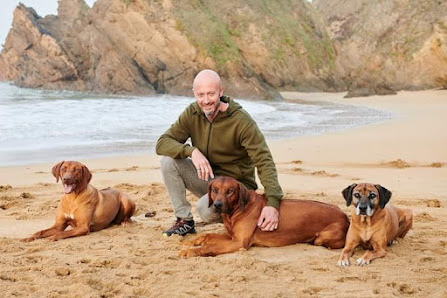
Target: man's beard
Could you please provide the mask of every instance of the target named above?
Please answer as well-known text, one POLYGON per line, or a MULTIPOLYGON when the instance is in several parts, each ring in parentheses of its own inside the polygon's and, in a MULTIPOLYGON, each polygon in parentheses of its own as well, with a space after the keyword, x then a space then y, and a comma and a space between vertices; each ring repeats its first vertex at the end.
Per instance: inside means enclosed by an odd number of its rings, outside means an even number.
POLYGON ((208 119, 211 118, 215 117, 217 114, 218 109, 219 111, 220 103, 218 103, 215 108, 216 109, 214 109, 210 111, 204 112, 205 115, 208 119))

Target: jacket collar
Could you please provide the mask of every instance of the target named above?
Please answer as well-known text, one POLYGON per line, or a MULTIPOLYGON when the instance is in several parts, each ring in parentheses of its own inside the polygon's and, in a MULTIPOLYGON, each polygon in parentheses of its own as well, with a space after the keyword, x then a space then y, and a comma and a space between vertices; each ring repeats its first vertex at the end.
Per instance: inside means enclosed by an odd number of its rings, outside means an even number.
MULTIPOLYGON (((230 116, 237 110, 242 108, 242 106, 229 97, 227 96, 221 96, 220 101, 228 104, 228 109, 224 112, 219 112, 214 121, 225 117, 230 116)), ((199 115, 204 116, 204 114, 197 102, 192 103, 194 110, 194 114, 198 114, 199 115)))

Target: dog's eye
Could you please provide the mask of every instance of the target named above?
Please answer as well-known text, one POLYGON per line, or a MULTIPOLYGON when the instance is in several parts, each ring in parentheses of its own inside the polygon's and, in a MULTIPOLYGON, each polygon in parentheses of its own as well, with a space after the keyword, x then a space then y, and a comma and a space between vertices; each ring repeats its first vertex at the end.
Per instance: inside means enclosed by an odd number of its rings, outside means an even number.
POLYGON ((372 199, 376 198, 376 194, 375 193, 371 193, 369 196, 370 199, 372 199))
POLYGON ((215 194, 219 192, 218 191, 217 188, 212 188, 212 192, 215 194))
POLYGON ((227 194, 231 195, 234 191, 235 190, 231 188, 227 190, 227 194))
POLYGON ((360 198, 361 197, 359 193, 355 193, 354 196, 356 198, 360 198))

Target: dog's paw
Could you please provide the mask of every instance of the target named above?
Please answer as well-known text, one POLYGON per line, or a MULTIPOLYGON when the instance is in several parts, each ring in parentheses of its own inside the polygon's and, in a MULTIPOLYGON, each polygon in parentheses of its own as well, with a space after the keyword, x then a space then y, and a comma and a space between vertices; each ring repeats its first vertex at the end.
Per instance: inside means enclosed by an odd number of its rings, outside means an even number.
POLYGON ((370 260, 367 260, 363 258, 360 258, 356 260, 356 265, 359 266, 369 265, 370 264, 370 260))
POLYGON ((343 267, 348 267, 350 265, 349 260, 350 259, 346 259, 344 260, 339 260, 337 263, 338 266, 343 267))
POLYGON ((178 253, 178 256, 182 258, 188 258, 198 256, 197 250, 195 249, 185 249, 187 250, 183 250, 178 253))
POLYGON ((206 235, 202 235, 204 236, 201 236, 192 241, 192 245, 196 246, 200 246, 204 245, 207 239, 206 235))
POLYGON ((19 240, 22 242, 31 242, 35 240, 37 238, 31 237, 27 237, 29 238, 23 238, 19 240))
POLYGON ((205 236, 201 236, 192 240, 186 241, 187 240, 182 240, 181 239, 180 244, 190 246, 200 246, 204 244, 206 240, 206 238, 205 236))
POLYGON ((54 241, 58 241, 60 238, 61 240, 61 238, 55 235, 52 235, 52 236, 45 238, 48 240, 54 242, 54 241))
POLYGON ((194 241, 196 240, 184 241, 183 239, 179 241, 179 244, 186 246, 194 246, 194 241))
POLYGON ((388 242, 387 241, 387 246, 391 246, 396 244, 399 242, 397 240, 393 240, 388 242))
POLYGON ((122 224, 119 224, 123 227, 126 227, 131 225, 133 221, 129 218, 130 219, 127 219, 120 223, 122 224))

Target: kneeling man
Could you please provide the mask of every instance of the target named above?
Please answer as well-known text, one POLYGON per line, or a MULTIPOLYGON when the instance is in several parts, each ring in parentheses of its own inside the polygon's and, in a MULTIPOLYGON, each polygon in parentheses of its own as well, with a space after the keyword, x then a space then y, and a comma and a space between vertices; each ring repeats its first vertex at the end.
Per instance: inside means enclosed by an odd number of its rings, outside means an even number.
POLYGON ((219 75, 211 70, 203 70, 195 78, 193 84, 193 91, 196 101, 188 106, 181 114, 176 122, 159 138, 156 148, 157 154, 164 156, 161 161, 161 169, 163 178, 177 219, 172 227, 163 232, 166 237, 173 234, 184 235, 195 232, 193 216, 191 212, 191 205, 186 198, 186 188, 199 198, 195 208, 204 222, 216 222, 221 220, 219 213, 215 211, 213 206, 208 207, 208 181, 216 176, 226 175, 234 178, 241 182, 249 189, 256 190, 255 171, 256 167, 261 182, 264 187, 267 204, 263 209, 257 224, 262 231, 273 231, 278 227, 279 205, 283 195, 282 190, 278 182, 277 171, 270 151, 262 133, 253 119, 240 105, 230 98, 223 95, 223 87, 219 75), (190 137, 191 145, 185 143, 190 137))

